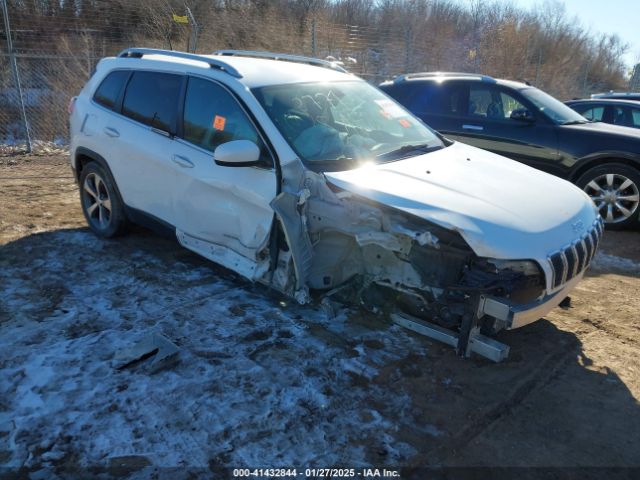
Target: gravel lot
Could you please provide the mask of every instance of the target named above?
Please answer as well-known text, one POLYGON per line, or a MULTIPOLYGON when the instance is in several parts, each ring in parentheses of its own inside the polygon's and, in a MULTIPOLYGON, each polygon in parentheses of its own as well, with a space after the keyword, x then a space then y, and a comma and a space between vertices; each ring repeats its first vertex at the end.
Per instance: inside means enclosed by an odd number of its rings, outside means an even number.
POLYGON ((0 465, 13 471, 66 475, 99 466, 111 473, 145 477, 153 470, 177 467, 182 472, 215 472, 221 467, 314 466, 373 466, 640 467, 640 232, 607 232, 592 268, 572 296, 572 306, 524 328, 499 335, 511 348, 510 358, 502 364, 456 357, 453 350, 357 311, 346 311, 330 322, 318 306, 300 307, 239 277, 142 228, 134 228, 128 236, 112 241, 99 240, 88 231, 80 210, 77 190, 64 155, 0 157, 0 465), (128 369, 114 369, 116 352, 152 332, 160 332, 181 347, 178 363, 151 374, 143 363, 128 369))

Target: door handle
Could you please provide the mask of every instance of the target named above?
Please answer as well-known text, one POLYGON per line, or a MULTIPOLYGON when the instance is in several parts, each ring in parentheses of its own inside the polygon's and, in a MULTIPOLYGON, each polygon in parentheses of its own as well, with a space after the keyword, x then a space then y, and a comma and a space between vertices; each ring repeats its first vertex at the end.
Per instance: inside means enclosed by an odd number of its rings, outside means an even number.
POLYGON ((192 168, 194 167, 194 163, 187 158, 183 156, 177 155, 173 155, 172 160, 175 163, 180 166, 184 168, 192 168))
POLYGON ((118 137, 120 136, 119 132, 115 129, 111 127, 105 127, 104 129, 104 133, 108 136, 114 138, 118 137))
POLYGON ((465 130, 484 131, 484 127, 478 125, 464 124, 463 123, 462 128, 465 130))

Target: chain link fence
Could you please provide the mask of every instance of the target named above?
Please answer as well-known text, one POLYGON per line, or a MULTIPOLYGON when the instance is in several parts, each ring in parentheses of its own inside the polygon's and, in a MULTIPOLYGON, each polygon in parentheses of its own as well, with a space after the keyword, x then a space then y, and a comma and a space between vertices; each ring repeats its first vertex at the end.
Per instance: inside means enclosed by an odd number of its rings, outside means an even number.
POLYGON ((230 48, 298 54, 342 61, 348 70, 375 84, 400 73, 420 71, 469 71, 518 80, 528 80, 562 99, 620 87, 622 45, 617 37, 590 37, 559 11, 539 12, 516 11, 513 7, 473 1, 470 11, 450 0, 393 2, 378 6, 357 0, 322 3, 322 8, 311 9, 311 0, 0 0, 0 151, 35 151, 66 145, 68 141, 67 106, 71 97, 77 94, 91 75, 98 61, 129 47, 159 48, 204 53, 230 48), (363 25, 339 23, 340 11, 350 12, 375 11, 363 25))
POLYGON ((13 151, 39 151, 66 145, 68 141, 67 106, 70 98, 79 92, 101 58, 114 55, 125 48, 133 46, 191 51, 207 53, 226 48, 273 51, 340 60, 352 72, 374 83, 410 69, 410 38, 405 32, 389 30, 381 32, 370 28, 333 23, 321 18, 284 16, 272 11, 261 12, 255 9, 237 8, 222 8, 212 3, 195 11, 187 7, 178 10, 161 1, 140 0, 117 5, 106 1, 93 1, 89 13, 81 11, 82 2, 73 1, 70 8, 58 10, 53 14, 45 9, 22 12, 10 2, 1 0, 3 21, 0 37, 0 145, 13 151))

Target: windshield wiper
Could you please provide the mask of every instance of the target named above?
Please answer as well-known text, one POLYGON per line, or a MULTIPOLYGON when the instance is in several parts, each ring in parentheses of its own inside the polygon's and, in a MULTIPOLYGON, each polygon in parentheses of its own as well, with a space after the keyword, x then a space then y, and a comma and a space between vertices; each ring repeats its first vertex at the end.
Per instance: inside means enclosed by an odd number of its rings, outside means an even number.
POLYGON ((441 145, 431 145, 426 143, 424 144, 415 144, 405 145, 398 148, 385 153, 381 154, 376 157, 379 159, 383 159, 389 157, 393 157, 417 151, 421 153, 427 153, 439 149, 441 145))

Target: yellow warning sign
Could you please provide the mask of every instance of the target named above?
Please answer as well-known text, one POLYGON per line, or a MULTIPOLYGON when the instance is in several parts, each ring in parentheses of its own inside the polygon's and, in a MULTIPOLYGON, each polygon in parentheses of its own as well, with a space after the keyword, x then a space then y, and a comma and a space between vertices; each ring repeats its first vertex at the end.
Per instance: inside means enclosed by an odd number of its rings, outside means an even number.
POLYGON ((173 21, 177 23, 186 24, 188 24, 189 23, 188 18, 185 14, 185 16, 181 16, 174 14, 173 15, 173 21))

